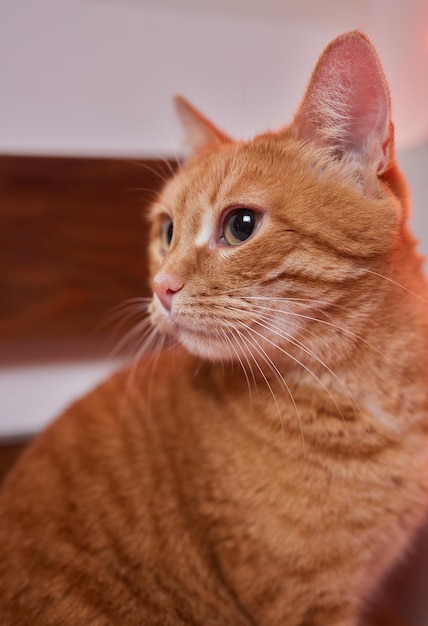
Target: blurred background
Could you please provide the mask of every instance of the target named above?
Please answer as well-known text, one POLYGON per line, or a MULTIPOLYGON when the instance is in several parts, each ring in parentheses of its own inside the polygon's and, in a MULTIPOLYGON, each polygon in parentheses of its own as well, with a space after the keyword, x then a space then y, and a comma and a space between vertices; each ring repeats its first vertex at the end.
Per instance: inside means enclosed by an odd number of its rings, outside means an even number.
MULTIPOLYGON (((142 215, 148 202, 183 150, 182 134, 173 112, 172 95, 182 93, 230 135, 243 138, 287 123, 296 109, 318 56, 328 42, 342 32, 357 28, 366 32, 377 46, 391 87, 399 160, 410 184, 413 201, 413 229, 425 254, 428 250, 428 0, 0 0, 0 441, 17 451, 21 440, 32 436, 70 402, 118 366, 119 360, 111 355, 111 338, 99 330, 116 306, 131 296, 147 295, 144 249, 146 235, 142 215)), ((423 539, 414 553, 412 569, 399 572, 396 580, 412 581, 404 591, 396 581, 398 609, 415 625, 428 624, 428 593, 428 541, 423 539)))

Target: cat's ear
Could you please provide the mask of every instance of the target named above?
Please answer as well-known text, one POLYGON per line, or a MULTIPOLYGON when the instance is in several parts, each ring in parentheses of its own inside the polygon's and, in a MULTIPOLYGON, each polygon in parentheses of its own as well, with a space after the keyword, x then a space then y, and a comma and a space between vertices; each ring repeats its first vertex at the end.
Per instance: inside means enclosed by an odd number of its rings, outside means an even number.
POLYGON ((185 99, 181 96, 176 96, 174 99, 176 109, 181 122, 186 134, 187 143, 193 152, 199 153, 207 148, 230 142, 231 140, 228 136, 218 129, 203 115, 185 99))
POLYGON ((295 134, 320 146, 329 148, 335 159, 345 159, 361 172, 380 175, 386 170, 392 156, 393 144, 393 126, 391 122, 391 110, 389 90, 378 55, 368 38, 357 30, 340 36, 329 44, 321 56, 312 75, 309 86, 291 127, 295 134))

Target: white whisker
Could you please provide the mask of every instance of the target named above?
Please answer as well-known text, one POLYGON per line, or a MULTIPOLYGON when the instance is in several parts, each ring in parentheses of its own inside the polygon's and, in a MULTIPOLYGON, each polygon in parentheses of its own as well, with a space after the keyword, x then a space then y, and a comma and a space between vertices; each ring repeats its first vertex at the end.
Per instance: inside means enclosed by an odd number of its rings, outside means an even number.
POLYGON ((422 302, 428 305, 428 300, 427 300, 418 294, 414 292, 408 288, 404 285, 398 282, 387 276, 370 269, 364 268, 365 272, 376 276, 381 278, 398 287, 416 298, 422 302))
POLYGON ((290 297, 286 296, 283 297, 279 296, 250 296, 242 295, 241 298, 245 301, 252 300, 273 302, 290 303, 294 305, 299 305, 306 306, 309 304, 310 308, 320 309, 320 307, 325 307, 339 309, 346 311, 347 310, 351 310, 350 307, 326 300, 315 298, 290 297))
MULTIPOLYGON (((231 360, 233 360, 233 355, 237 358, 245 377, 249 393, 250 403, 252 403, 252 393, 251 386, 249 378, 248 373, 241 357, 238 351, 234 345, 232 339, 227 334, 224 329, 220 329, 222 332, 222 337, 227 344, 229 348, 229 353, 231 357, 231 360)), ((256 387, 256 383, 253 370, 249 361, 246 353, 244 353, 244 357, 250 370, 255 385, 256 387)))
POLYGON ((154 166, 149 165, 146 161, 139 161, 133 160, 127 161, 131 164, 149 172, 152 174, 160 181, 161 185, 164 185, 168 179, 175 174, 174 170, 171 164, 165 159, 165 158, 161 159, 162 164, 167 165, 168 173, 163 170, 158 169, 154 166))
MULTIPOLYGON (((252 346, 262 358, 271 370, 283 388, 285 388, 290 399, 294 407, 299 424, 301 432, 303 451, 305 457, 305 447, 303 427, 300 413, 290 388, 280 371, 271 358, 253 335, 252 330, 248 325, 247 330, 250 334, 250 336, 245 336, 238 329, 234 329, 245 343, 252 346)), ((284 425, 281 412, 275 395, 271 386, 267 378, 259 364, 254 358, 252 351, 250 349, 250 353, 256 364, 262 376, 270 391, 275 403, 280 419, 282 431, 283 444, 285 447, 285 436, 284 425)))
MULTIPOLYGON (((263 327, 267 330, 284 339, 296 347, 316 361, 322 368, 326 370, 342 389, 348 399, 355 414, 362 417, 362 412, 358 402, 340 377, 316 354, 300 341, 285 331, 277 327, 265 319, 264 323, 258 321, 257 324, 263 327)), ((328 395, 343 419, 343 412, 337 401, 325 383, 308 367, 296 357, 285 351, 288 357, 295 361, 317 381, 328 395)), ((284 352, 284 350, 266 338, 264 339, 270 343, 277 349, 284 352)), ((367 429, 367 424, 365 424, 367 429)))
POLYGON ((144 355, 145 356, 150 355, 152 362, 151 375, 148 379, 148 392, 151 392, 151 385, 153 381, 153 367, 157 365, 158 357, 165 341, 165 335, 160 335, 157 329, 152 327, 150 331, 150 328, 141 339, 140 346, 135 351, 135 353, 130 363, 125 391, 125 395, 130 393, 135 384, 138 367, 144 355))
POLYGON ((408 382, 409 382, 404 373, 398 368, 396 363, 389 358, 386 354, 373 344, 360 335, 341 325, 329 314, 322 309, 321 313, 331 321, 325 320, 309 315, 302 313, 269 307, 254 305, 254 309, 264 312, 285 315, 324 325, 340 332, 358 342, 362 343, 378 354, 380 356, 391 366, 408 382))
MULTIPOLYGON (((316 362, 329 373, 332 378, 338 383, 345 393, 355 414, 363 418, 358 402, 340 377, 316 354, 295 337, 273 323, 265 316, 262 321, 258 316, 253 318, 253 323, 285 340, 290 344, 295 346, 316 362)), ((329 388, 314 371, 299 359, 261 333, 256 330, 247 324, 241 322, 248 332, 256 335, 271 345, 277 350, 282 353, 308 373, 324 390, 330 398, 344 421, 343 411, 329 388)), ((270 308, 267 317, 274 317, 270 308)), ((236 306, 231 309, 241 312, 236 306)), ((267 309, 263 307, 264 312, 267 309)), ((279 312, 274 310, 276 314, 279 312)), ((253 341, 256 338, 252 337, 253 341)))

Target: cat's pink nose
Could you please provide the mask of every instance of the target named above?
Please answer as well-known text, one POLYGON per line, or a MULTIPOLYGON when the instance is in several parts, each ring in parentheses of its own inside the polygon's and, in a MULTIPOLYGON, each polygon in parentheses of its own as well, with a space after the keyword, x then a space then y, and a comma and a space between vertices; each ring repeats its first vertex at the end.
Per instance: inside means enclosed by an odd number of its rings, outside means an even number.
POLYGON ((166 310, 171 311, 173 297, 177 292, 181 290, 184 284, 182 280, 179 276, 172 274, 163 274, 159 273, 154 277, 152 285, 153 290, 166 310))

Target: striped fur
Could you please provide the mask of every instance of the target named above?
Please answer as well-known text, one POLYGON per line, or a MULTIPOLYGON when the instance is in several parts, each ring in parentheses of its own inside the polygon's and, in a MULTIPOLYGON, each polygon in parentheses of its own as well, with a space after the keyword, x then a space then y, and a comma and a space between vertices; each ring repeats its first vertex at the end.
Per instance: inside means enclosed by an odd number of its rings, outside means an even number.
POLYGON ((151 210, 150 268, 155 294, 131 338, 137 342, 137 361, 76 403, 34 442, 5 482, 0 497, 0 624, 5 625, 167 625, 354 626, 367 623, 366 612, 385 573, 405 552, 428 507, 428 344, 427 289, 419 256, 407 226, 408 204, 406 187, 394 159, 388 88, 374 48, 361 33, 350 33, 335 40, 322 55, 302 103, 290 126, 245 142, 233 142, 181 98, 178 106, 195 153, 165 187, 151 210), (255 230, 241 245, 228 245, 225 224, 240 206, 256 212, 255 230))

